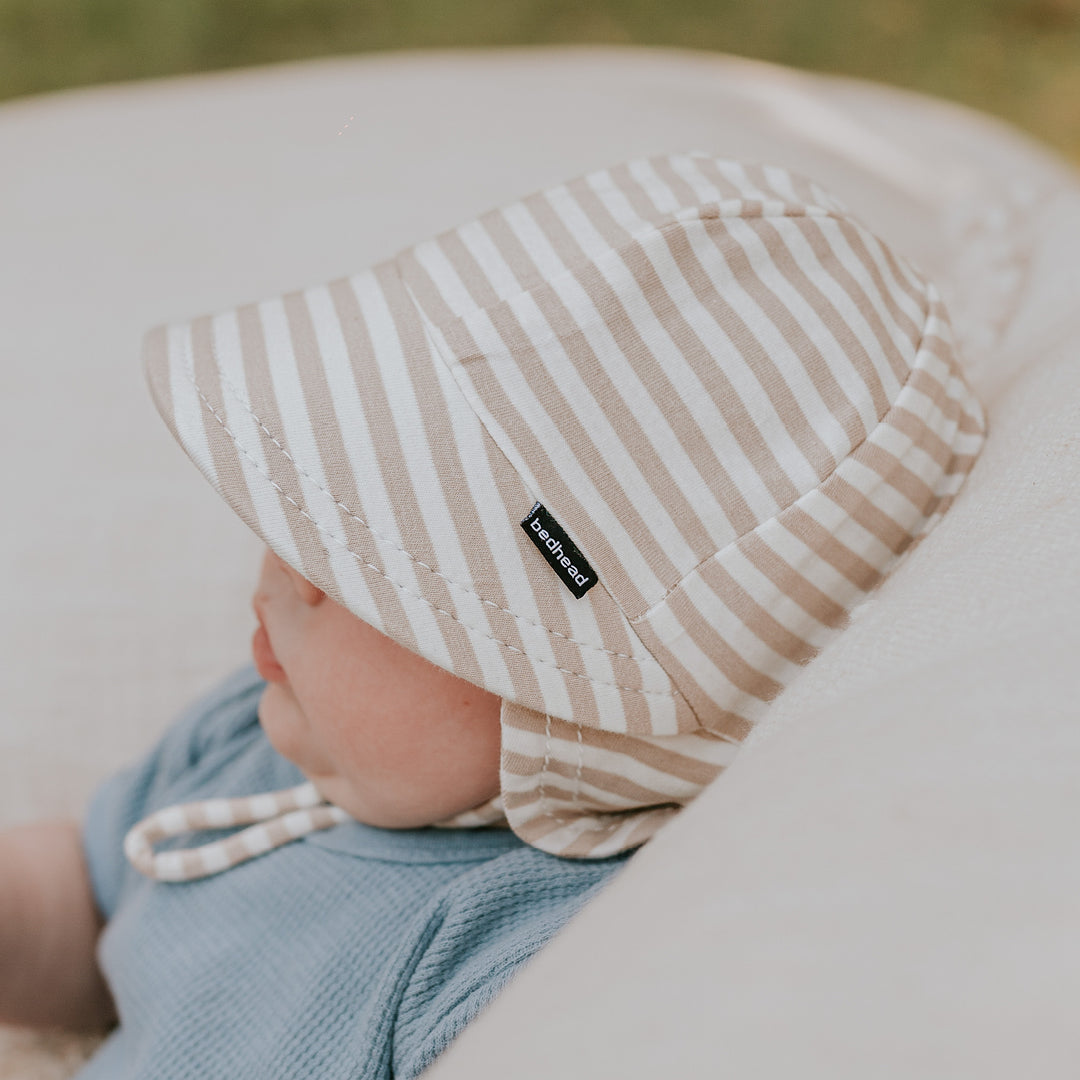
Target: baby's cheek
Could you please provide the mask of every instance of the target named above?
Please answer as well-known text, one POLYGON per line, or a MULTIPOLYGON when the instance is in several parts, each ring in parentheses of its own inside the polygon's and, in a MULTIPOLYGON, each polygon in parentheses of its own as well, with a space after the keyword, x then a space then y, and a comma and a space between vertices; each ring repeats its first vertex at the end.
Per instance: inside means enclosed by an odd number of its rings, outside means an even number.
POLYGON ((273 748, 282 756, 303 768, 310 749, 307 744, 310 740, 298 708, 282 687, 271 683, 264 692, 258 707, 258 717, 265 735, 273 748))

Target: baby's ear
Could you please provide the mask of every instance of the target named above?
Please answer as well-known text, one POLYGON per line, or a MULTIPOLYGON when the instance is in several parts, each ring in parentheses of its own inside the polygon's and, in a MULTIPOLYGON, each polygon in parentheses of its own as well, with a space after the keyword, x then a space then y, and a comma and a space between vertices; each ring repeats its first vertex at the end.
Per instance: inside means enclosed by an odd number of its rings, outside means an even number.
POLYGON ((297 589, 304 603, 310 606, 314 606, 321 602, 325 597, 325 593, 320 589, 309 581, 297 573, 293 572, 296 580, 297 589))
POLYGON ((269 563, 275 564, 286 573, 303 602, 310 606, 315 606, 325 598, 325 593, 282 559, 267 546, 265 560, 269 563))

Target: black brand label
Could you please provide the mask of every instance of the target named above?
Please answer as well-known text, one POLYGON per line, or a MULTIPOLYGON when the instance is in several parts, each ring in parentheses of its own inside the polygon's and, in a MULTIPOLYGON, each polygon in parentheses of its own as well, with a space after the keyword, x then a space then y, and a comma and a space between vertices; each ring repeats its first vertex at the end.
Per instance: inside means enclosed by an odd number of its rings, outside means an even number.
POLYGON ((521 526, 552 568, 576 598, 581 598, 596 582, 596 576, 591 567, 563 529, 541 503, 537 501, 526 519, 521 522, 521 526))

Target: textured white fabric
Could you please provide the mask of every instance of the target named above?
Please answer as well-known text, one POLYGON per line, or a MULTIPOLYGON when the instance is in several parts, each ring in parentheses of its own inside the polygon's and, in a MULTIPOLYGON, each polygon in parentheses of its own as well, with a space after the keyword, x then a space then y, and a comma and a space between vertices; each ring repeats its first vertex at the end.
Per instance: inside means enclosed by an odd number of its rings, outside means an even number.
MULTIPOLYGON (((246 656, 259 546, 174 447, 148 400, 136 361, 145 326, 344 274, 522 192, 617 159, 682 145, 789 164, 825 184, 941 284, 993 432, 974 471, 944 521, 783 697, 722 779, 635 860, 621 881, 536 961, 433 1071, 433 1076, 546 1075, 716 1075, 721 1067, 755 1076, 1066 1075, 1073 1066, 1072 1007, 1078 995, 1076 818, 1080 485, 1077 291, 1080 202, 1071 177, 1033 144, 976 113, 864 83, 815 77, 729 58, 663 51, 558 49, 338 60, 49 96, 0 106, 0 357, 0 450, 6 495, 0 640, 0 821, 78 810, 97 781, 151 742, 184 702, 246 656), (119 492, 139 492, 118 518, 119 492), (366 207, 355 215, 358 176, 366 207)), ((0 1075, 34 1076, 23 1057, 0 1075)))

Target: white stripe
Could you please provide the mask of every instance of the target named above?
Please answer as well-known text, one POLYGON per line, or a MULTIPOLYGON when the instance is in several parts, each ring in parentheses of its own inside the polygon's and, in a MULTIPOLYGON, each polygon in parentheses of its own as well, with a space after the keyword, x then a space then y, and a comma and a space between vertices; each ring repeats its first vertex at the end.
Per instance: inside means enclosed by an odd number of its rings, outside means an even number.
POLYGON ((166 327, 166 333, 169 381, 173 417, 182 444, 194 462, 215 488, 219 488, 220 484, 213 462, 205 427, 206 423, 217 427, 218 422, 208 412, 195 387, 190 325, 166 327))
POLYGON ((581 249, 586 258, 595 261, 609 255, 612 250, 611 245, 595 226, 566 185, 558 185, 544 192, 544 197, 555 213, 562 221, 567 230, 581 249))
POLYGON ((477 310, 477 304, 436 241, 432 240, 418 244, 411 250, 418 263, 423 267, 431 279, 435 283, 442 298, 456 317, 477 310))
POLYGON ((521 242, 543 278, 549 280, 566 271, 566 266, 560 258, 526 204, 517 203, 504 209, 502 215, 509 228, 521 242))
MULTIPOLYGON (((485 311, 468 320, 470 332, 486 355, 495 359, 489 369, 514 407, 522 416, 536 439, 544 446, 564 483, 586 507, 597 529, 606 536, 622 562, 624 569, 645 596, 655 596, 664 591, 664 584, 655 575, 628 534, 581 465, 574 450, 566 441, 544 406, 539 402, 520 367, 514 361, 499 363, 497 358, 507 350, 485 311)), ((456 364, 455 369, 464 379, 468 394, 478 412, 498 430, 498 425, 473 383, 468 366, 456 364)), ((507 442, 499 442, 506 453, 507 442)))
POLYGON ((224 841, 210 844, 201 849, 201 859, 203 867, 207 874, 215 873, 227 868, 233 864, 226 853, 224 841))
MULTIPOLYGON (((778 409, 773 404, 762 382, 766 375, 739 351, 716 313, 704 309, 661 234, 655 232, 641 241, 642 250, 678 309, 707 349, 713 341, 727 346, 718 354, 714 347, 710 349, 793 486, 802 492, 818 483, 818 476, 791 436, 778 409)), ((843 432, 779 330, 745 288, 717 244, 709 236, 704 222, 692 219, 683 223, 684 234, 709 282, 769 357, 775 360, 783 378, 815 432, 831 432, 831 441, 845 453, 849 446, 843 432)), ((758 278, 769 287, 779 274, 753 226, 741 217, 723 219, 724 231, 740 249, 758 278)), ((637 216, 628 198, 620 193, 621 217, 633 222, 633 231, 642 231, 648 223, 637 216)), ((631 315, 652 310, 640 293, 626 306, 631 315)), ((731 460, 718 450, 721 460, 731 460)))
MULTIPOLYGON (((515 620, 522 647, 536 660, 546 661, 554 666, 556 661, 526 572, 521 562, 520 549, 513 534, 515 523, 508 514, 513 508, 503 506, 501 499, 494 497, 498 487, 490 471, 485 444, 488 437, 446 364, 436 358, 434 368, 441 391, 447 403, 457 449, 463 464, 463 475, 479 517, 476 528, 490 554, 505 602, 505 609, 519 617, 515 620)), ((472 639, 488 687, 499 687, 500 696, 509 696, 516 691, 496 634, 491 641, 472 639)), ((569 711, 569 701, 564 683, 556 700, 550 707, 569 711)), ((486 611, 480 625, 490 629, 490 614, 486 611)), ((429 320, 420 315, 430 342, 429 320)), ((522 518, 532 508, 522 506, 522 518)))
POLYGON ((300 565, 299 552, 283 508, 280 492, 273 486, 263 449, 262 433, 252 412, 245 376, 237 315, 234 310, 214 316, 211 327, 215 356, 218 362, 226 420, 237 442, 240 465, 262 535, 289 564, 295 567, 300 565))
POLYGON ((844 463, 844 479, 854 488, 865 496, 875 509, 889 518, 903 531, 909 532, 921 522, 923 515, 921 507, 916 506, 899 490, 881 477, 879 473, 853 457, 844 463))
MULTIPOLYGON (((566 276, 550 283, 577 323, 619 394, 623 404, 648 436, 650 449, 663 461, 684 499, 695 508, 715 544, 720 547, 735 537, 727 517, 693 460, 687 454, 660 407, 616 341, 588 293, 575 278, 566 276)), ((620 300, 635 329, 662 363, 667 376, 675 385, 697 380, 688 364, 681 358, 679 348, 658 321, 651 316, 641 291, 621 262, 609 259, 596 268, 620 300)), ((581 381, 560 352, 548 367, 557 384, 581 381)), ((687 563, 675 558, 669 540, 662 538, 665 549, 685 574, 698 560, 687 546, 683 548, 687 563)), ((597 404, 599 419, 589 416, 584 422, 591 433, 601 424, 608 428, 604 410, 597 404)), ((611 431, 611 436, 618 444, 619 457, 626 452, 620 436, 611 431)), ((584 399, 579 392, 567 396, 572 403, 584 399)), ((651 523, 656 519, 651 511, 644 513, 651 523)), ((680 531, 676 533, 680 544, 685 545, 680 531)), ((672 521, 669 528, 678 529, 672 521)))
MULTIPOLYGON (((732 545, 717 562, 750 596, 763 610, 766 615, 790 633, 802 639, 816 648, 822 647, 832 634, 833 629, 805 610, 746 557, 737 545, 732 545)), ((831 588, 822 587, 821 577, 814 577, 814 586, 833 599, 840 595, 850 602, 853 585, 815 555, 814 560, 821 564, 822 576, 830 580, 831 588)), ((777 534, 793 538, 793 548, 799 542, 786 530, 777 530, 777 534)), ((805 564, 797 563, 800 570, 805 574, 805 564)))
MULTIPOLYGON (((878 421, 871 392, 863 377, 807 298, 781 271, 760 232, 749 222, 730 223, 729 234, 742 248, 762 281, 815 347, 825 367, 832 374, 845 398, 854 406, 867 431, 878 421)), ((813 428, 837 460, 850 451, 849 437, 824 399, 798 355, 766 313, 750 296, 739 289, 733 293, 748 304, 742 316, 752 325, 763 328, 757 336, 773 359, 813 428)), ((727 282, 716 280, 716 247, 708 236, 705 222, 695 222, 688 232, 690 243, 716 288, 721 289, 727 282)), ((892 401, 900 387, 888 363, 881 359, 881 346, 873 336, 866 344, 869 354, 865 362, 881 377, 884 394, 892 401)), ((790 218, 778 218, 772 223, 785 251, 791 254, 788 240, 803 236, 790 218)), ((910 365, 913 352, 904 339, 897 346, 910 365)), ((813 473, 808 472, 811 484, 818 482, 813 473)), ((806 490, 802 479, 799 489, 806 490)))
MULTIPOLYGON (((694 733, 680 735, 628 739, 623 750, 613 750, 586 743, 584 747, 583 768, 600 770, 662 793, 673 785, 697 788, 701 786, 691 780, 682 778, 662 768, 645 763, 638 756, 646 744, 684 756, 697 762, 722 768, 731 763, 740 748, 739 744, 694 733)), ((528 731, 509 725, 505 735, 507 747, 516 753, 542 760, 548 752, 551 758, 576 768, 578 758, 578 741, 553 738, 548 746, 543 733, 528 731)))
MULTIPOLYGON (((776 415, 756 376, 741 361, 741 355, 713 314, 705 313, 662 242, 657 242, 655 251, 643 253, 703 346, 731 383, 743 407, 757 423, 764 416, 777 423, 776 415)), ((770 517, 780 509, 691 363, 671 363, 665 372, 676 392, 720 460, 726 464, 731 481, 758 520, 770 517)), ((609 258, 598 261, 597 269, 620 298, 627 314, 646 346, 656 356, 679 356, 679 348, 659 321, 643 292, 622 260, 609 258)), ((693 497, 718 547, 735 537, 729 520, 707 487, 696 489, 693 497)), ((585 217, 579 213, 563 221, 572 230, 585 217)), ((627 205, 625 213, 640 221, 627 205)), ((762 442, 770 441, 759 432, 762 442)))
POLYGON ((238 834, 245 849, 252 855, 257 855, 269 850, 274 846, 265 825, 255 825, 238 834))
POLYGON ((169 881, 182 880, 186 877, 183 864, 183 852, 167 852, 154 857, 154 874, 159 880, 169 881))
POLYGON ((231 825, 234 821, 234 808, 231 800, 220 798, 206 801, 203 806, 203 811, 208 827, 219 826, 219 827, 231 825))
POLYGON ((754 671, 784 685, 802 671, 800 665, 786 658, 754 633, 700 574, 691 574, 682 584, 680 591, 683 597, 690 602, 697 611, 701 622, 709 628, 709 634, 725 644, 737 658, 750 669, 750 678, 754 678, 754 671))
MULTIPOLYGON (((895 398, 899 385, 878 339, 857 304, 831 273, 826 272, 797 223, 779 219, 774 221, 783 242, 793 261, 830 302, 839 318, 851 332, 867 354, 881 377, 884 390, 890 402, 895 398)), ((911 350, 908 341, 885 310, 872 283, 868 281, 862 264, 849 253, 848 259, 840 258, 832 239, 840 232, 835 221, 823 215, 807 213, 806 217, 812 219, 843 268, 852 274, 884 321, 886 332, 903 356, 911 356, 911 350)), ((681 166, 679 173, 699 191, 713 187, 696 169, 681 166)), ((918 324, 924 316, 907 300, 908 313, 918 324)))
POLYGON ((684 630, 681 623, 666 602, 649 613, 647 619, 656 634, 707 696, 732 712, 731 704, 740 692, 730 681, 711 659, 684 630))
MULTIPOLYGON (((847 233, 852 230, 863 242, 871 261, 885 280, 887 294, 901 311, 908 316, 918 332, 925 322, 927 315, 906 291, 897 286, 890 288, 889 283, 895 280, 884 258, 880 241, 866 229, 848 220, 846 230, 837 219, 822 219, 821 227, 831 249, 860 285, 884 324, 888 335, 909 356, 912 347, 907 334, 893 315, 880 290, 871 277, 864 261, 856 255, 847 233)), ((927 304, 925 284, 920 283, 915 287, 927 304)))
MULTIPOLYGON (((370 603, 370 592, 357 573, 356 558, 348 552, 348 540, 341 518, 340 498, 329 491, 329 483, 312 426, 292 344, 290 327, 284 305, 279 297, 260 304, 258 309, 265 337, 269 368, 286 443, 298 466, 298 478, 303 494, 304 508, 317 525, 325 552, 346 604, 361 603, 365 612, 372 612, 374 620, 378 620, 378 608, 370 603)), ((293 568, 304 574, 304 565, 298 564, 293 568)))
MULTIPOLYGON (((609 420, 604 409, 582 377, 530 292, 509 302, 519 322, 572 412, 629 501, 648 523, 651 536, 683 574, 699 560, 637 464, 634 455, 609 420)), ((649 418, 641 425, 652 450, 662 457, 665 452, 680 456, 679 442, 623 355, 599 313, 577 281, 571 278, 560 281, 574 322, 588 340, 600 364, 613 376, 614 385, 623 387, 622 399, 631 412, 644 412, 649 418), (627 391, 634 391, 629 403, 627 391)), ((550 415, 558 407, 553 399, 546 408, 534 398, 526 405, 519 392, 511 398, 535 430, 533 403, 550 415)), ((510 380, 501 376, 501 365, 496 362, 490 367, 505 387, 510 380)), ((685 455, 681 454, 685 467, 697 473, 685 455)))
MULTIPOLYGON (((795 505, 821 526, 823 530, 875 569, 882 570, 894 557, 892 550, 882 541, 849 516, 847 512, 818 488, 799 499, 795 505)), ((801 574, 833 598, 844 596, 853 585, 812 549, 774 519, 759 526, 754 534, 775 551, 791 566, 798 567, 801 574)), ((846 480, 846 474, 842 466, 836 472, 846 480)))
MULTIPOLYGON (((476 596, 467 562, 448 507, 440 476, 436 470, 421 411, 401 348, 397 330, 382 289, 357 289, 357 297, 373 341, 378 344, 374 351, 414 495, 435 552, 435 565, 448 584, 455 608, 474 624, 487 628, 487 619, 476 596)), ((428 632, 429 657, 452 671, 453 661, 442 635, 428 632)), ((414 626, 417 638, 422 641, 426 636, 418 626, 414 626)))
MULTIPOLYGON (((352 473, 355 497, 360 503, 349 508, 353 517, 369 531, 378 543, 386 574, 393 582, 415 594, 421 593, 413 564, 400 556, 401 536, 393 505, 381 472, 349 353, 332 296, 324 285, 305 290, 303 296, 308 308, 339 430, 352 473), (399 556, 391 561, 387 553, 392 550, 399 556)), ((335 572, 348 607, 365 612, 365 620, 379 630, 385 630, 385 625, 367 582, 367 568, 365 562, 330 545, 335 572)))
POLYGON ((521 292, 522 288, 515 275, 482 223, 478 220, 459 227, 456 232, 466 250, 470 253, 498 298, 504 300, 521 292))
POLYGON ((172 836, 190 829, 189 819, 186 812, 187 806, 179 805, 162 809, 154 818, 153 824, 159 827, 166 836, 172 836))
POLYGON ((279 812, 280 806, 277 795, 268 793, 251 797, 248 801, 248 813, 252 819, 261 820, 274 816, 279 812))

